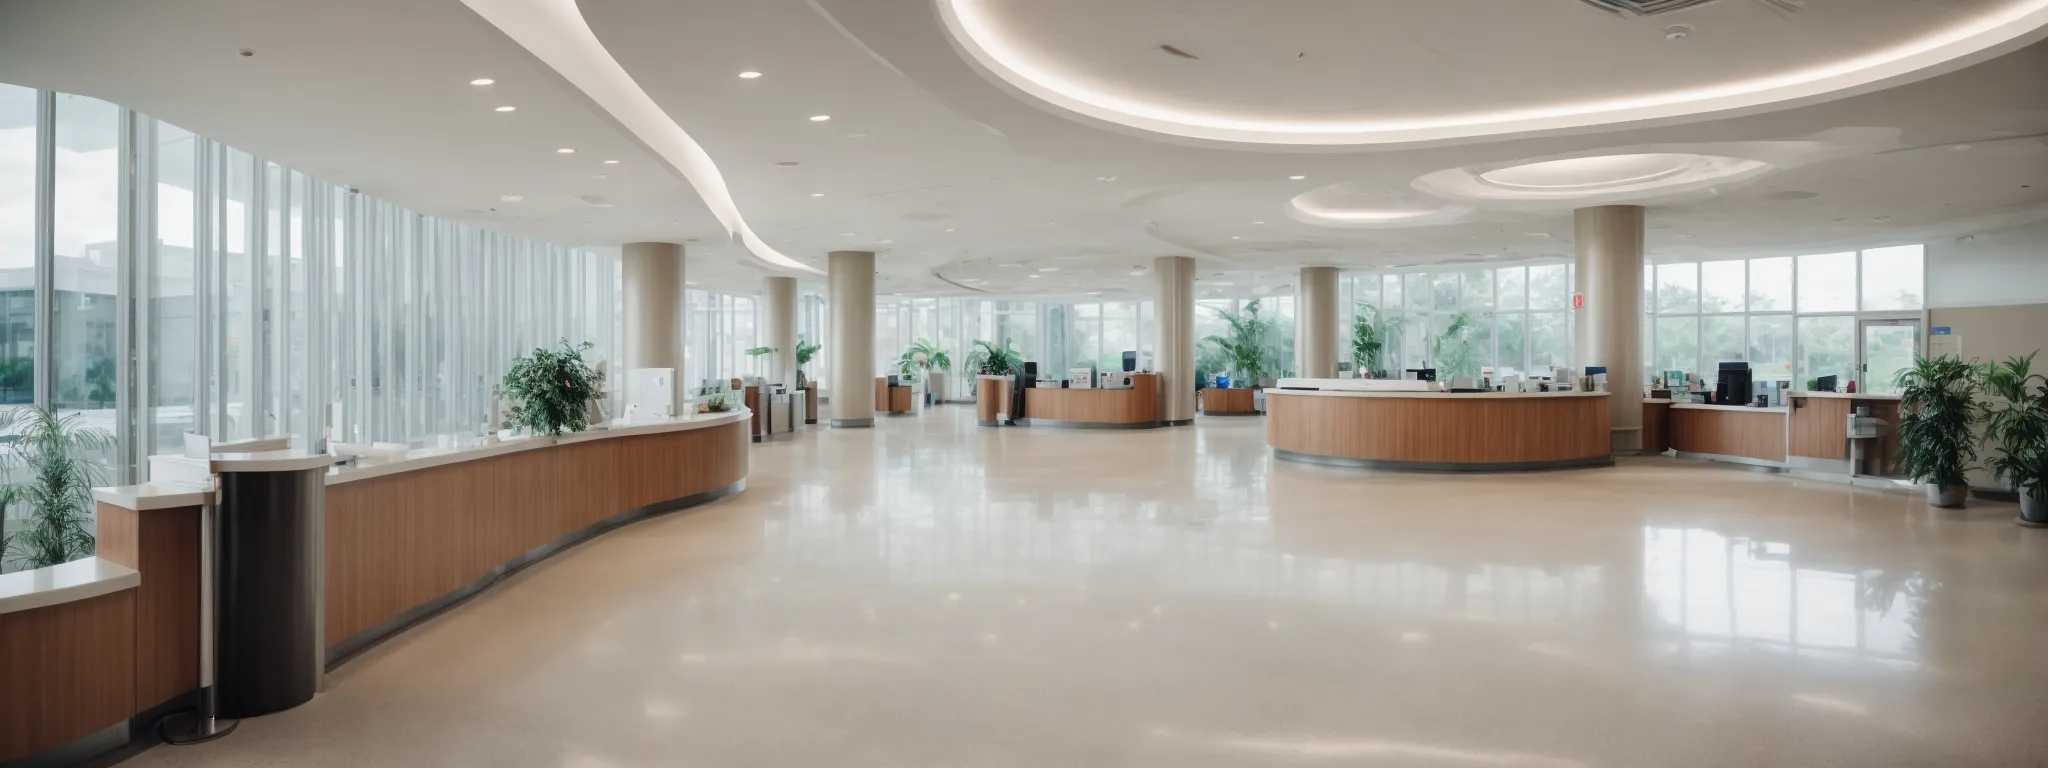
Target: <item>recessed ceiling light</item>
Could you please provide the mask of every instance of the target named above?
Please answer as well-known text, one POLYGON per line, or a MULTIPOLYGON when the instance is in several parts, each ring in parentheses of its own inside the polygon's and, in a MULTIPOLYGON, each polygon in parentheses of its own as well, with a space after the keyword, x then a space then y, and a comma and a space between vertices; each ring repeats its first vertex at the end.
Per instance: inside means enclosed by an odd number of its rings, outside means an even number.
POLYGON ((811 193, 810 197, 816 198, 824 196, 824 193, 811 193))
POLYGON ((1037 271, 1046 273, 1058 271, 1061 268, 1054 266, 1056 267, 1041 267, 1037 271))
POLYGON ((1238 236, 1230 236, 1231 241, 1232 240, 1238 240, 1241 238, 1238 236))
POLYGON ((946 228, 944 231, 949 233, 957 231, 954 229, 956 228, 946 228))
POLYGON ((1303 180, 1307 177, 1304 175, 1293 175, 1288 178, 1291 180, 1303 180))
POLYGON ((998 266, 1005 268, 1020 268, 1024 265, 1013 263, 1005 263, 998 266))
POLYGON ((1038 279, 1043 276, 1039 274, 1032 274, 1028 276, 1033 279, 1038 279))
POLYGON ((829 121, 832 117, 829 115, 814 115, 809 118, 810 121, 815 122, 820 122, 829 121))
POLYGON ((687 285, 696 285, 698 284, 694 281, 685 281, 686 286, 687 285))
POLYGON ((523 200, 523 196, 516 194, 507 194, 500 197, 501 201, 511 203, 515 203, 523 200))
POLYGON ((516 107, 508 105, 495 107, 495 112, 506 113, 516 111, 516 107))
POLYGON ((470 84, 474 86, 488 86, 494 84, 494 80, 490 78, 479 78, 471 80, 470 84))
POLYGON ((737 76, 742 79, 755 79, 761 77, 763 73, 756 71, 743 71, 737 76))
POLYGON ((1261 221, 1255 221, 1251 222, 1254 225, 1264 225, 1265 222, 1261 221))
POLYGON ((841 237, 852 237, 857 236, 857 233, 849 232, 845 233, 841 233, 841 237))
POLYGON ((621 161, 614 159, 612 160, 606 160, 602 162, 605 164, 617 164, 621 161))
POLYGON ((1091 291, 1086 295, 1094 296, 1098 296, 1103 295, 1103 291, 1091 291))
POLYGON ((1129 273, 1132 276, 1141 276, 1146 273, 1142 270, 1134 270, 1129 273))
POLYGON ((560 154, 573 154, 576 150, 572 148, 565 148, 567 147, 557 149, 556 152, 560 154))

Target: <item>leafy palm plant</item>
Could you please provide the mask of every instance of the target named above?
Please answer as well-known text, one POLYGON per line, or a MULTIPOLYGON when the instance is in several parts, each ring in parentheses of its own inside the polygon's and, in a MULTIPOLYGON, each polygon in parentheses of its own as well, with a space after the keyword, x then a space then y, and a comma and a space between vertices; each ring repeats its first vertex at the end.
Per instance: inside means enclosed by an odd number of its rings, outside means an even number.
POLYGON ((797 342, 796 355, 798 386, 799 390, 808 388, 808 379, 803 368, 812 360, 821 348, 819 344, 808 342, 799 334, 797 342))
POLYGON ((950 357, 947 351, 927 337, 918 337, 902 354, 898 361, 898 366, 902 374, 914 381, 922 378, 923 374, 933 370, 950 371, 951 367, 950 357))
POLYGON ((1268 342, 1277 324, 1276 319, 1260 317, 1260 300, 1253 300, 1245 305, 1241 313, 1210 307, 1228 327, 1228 334, 1212 334, 1203 338, 1201 342, 1215 346, 1227 356, 1236 388, 1256 387, 1267 369, 1267 363, 1270 353, 1268 342))
POLYGON ((1006 342, 1000 347, 983 340, 974 340, 973 347, 966 360, 966 365, 980 375, 997 376, 1012 376, 1021 375, 1023 367, 1022 355, 1006 342))
POLYGON ((2001 363, 1988 363, 1979 371, 1982 390, 2003 403, 1988 409, 1984 434, 1986 439, 1997 444, 1996 454, 1987 461, 1987 466, 2019 493, 2037 501, 2048 500, 2048 378, 2030 371, 2036 353, 2021 357, 2012 357, 2001 363))
POLYGON ((530 355, 516 358, 500 383, 500 393, 517 401, 506 417, 506 427, 523 427, 535 434, 555 435, 586 428, 586 404, 601 395, 604 375, 584 362, 582 353, 594 347, 589 341, 573 347, 563 338, 559 351, 536 347, 530 355))
POLYGON ((8 505, 25 504, 31 512, 25 526, 8 536, 7 549, 22 568, 37 568, 52 566, 93 555, 96 545, 91 518, 91 488, 106 481, 107 468, 95 455, 113 449, 114 437, 104 428, 81 426, 81 413, 60 416, 50 408, 23 406, 0 418, 0 430, 16 433, 19 439, 15 446, 25 482, 7 488, 3 496, 8 505))
POLYGON ((1354 319, 1353 347, 1354 357, 1359 366, 1375 378, 1387 378, 1390 374, 1384 366, 1384 354, 1387 347, 1399 348, 1405 335, 1405 328, 1408 318, 1399 315, 1387 316, 1371 303, 1359 302, 1359 312, 1354 319))
POLYGON ((1973 398, 1978 367, 1949 356, 1932 360, 1921 357, 1909 368, 1900 372, 1895 382, 1901 393, 1899 427, 1902 463, 1913 481, 1930 484, 1937 495, 1967 485, 1967 471, 1977 455, 1972 428, 1982 419, 1981 408, 1973 398))

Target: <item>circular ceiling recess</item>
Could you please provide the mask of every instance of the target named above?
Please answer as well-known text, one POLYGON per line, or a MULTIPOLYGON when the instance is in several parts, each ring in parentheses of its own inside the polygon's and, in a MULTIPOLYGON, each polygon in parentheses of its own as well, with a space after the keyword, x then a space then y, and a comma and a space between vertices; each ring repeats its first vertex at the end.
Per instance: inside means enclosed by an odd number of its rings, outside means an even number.
POLYGON ((1760 160, 1724 156, 1667 152, 1602 155, 1524 161, 1447 169, 1422 176, 1412 184, 1417 189, 1444 200, 1472 202, 1539 201, 1580 204, 1643 199, 1698 190, 1711 186, 1749 180, 1777 170, 1777 166, 1760 160))
POLYGON ((1290 201, 1287 213, 1295 221, 1316 226, 1349 229, 1383 229, 1437 225, 1460 221, 1474 210, 1467 206, 1445 206, 1434 203, 1419 203, 1407 195, 1391 195, 1348 182, 1325 186, 1297 196, 1290 201))
POLYGON ((1795 106, 1887 87, 1961 68, 2048 37, 2048 0, 1859 0, 1794 4, 1748 0, 1705 0, 1684 7, 1686 34, 1673 39, 1668 15, 1621 16, 1588 2, 1501 2, 1497 0, 1294 0, 1282 3, 1194 0, 1104 3, 1099 0, 932 0, 957 48, 985 75, 1069 116, 1201 141, 1308 146, 1416 145, 1486 137, 1530 136, 1615 123, 1670 123, 1795 106))

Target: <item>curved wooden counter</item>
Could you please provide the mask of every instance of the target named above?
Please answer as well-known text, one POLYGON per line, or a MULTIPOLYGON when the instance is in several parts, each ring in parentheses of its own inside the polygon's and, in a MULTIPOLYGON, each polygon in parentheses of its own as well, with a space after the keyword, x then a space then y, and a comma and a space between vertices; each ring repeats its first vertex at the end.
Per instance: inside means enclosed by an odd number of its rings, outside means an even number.
POLYGON ((1142 372, 1133 376, 1133 389, 1081 389, 1031 388, 1024 390, 1024 418, 1017 422, 1023 426, 1040 426, 1111 429, 1142 429, 1162 426, 1158 414, 1158 375, 1142 372))
MULTIPOLYGON (((460 450, 419 450, 364 460, 325 475, 323 622, 321 635, 328 667, 487 588, 509 573, 629 522, 711 501, 743 489, 749 462, 750 411, 735 411, 645 423, 616 423, 604 429, 553 437, 520 438, 460 450)), ((0 678, 10 695, 0 702, 0 763, 20 758, 66 765, 117 747, 151 727, 160 714, 190 705, 199 680, 199 512, 215 495, 205 486, 159 483, 95 490, 99 558, 0 577, 0 678)))
POLYGON ((1612 465, 1607 393, 1473 394, 1267 390, 1267 441, 1280 459, 1372 468, 1464 472, 1515 471, 1612 465))

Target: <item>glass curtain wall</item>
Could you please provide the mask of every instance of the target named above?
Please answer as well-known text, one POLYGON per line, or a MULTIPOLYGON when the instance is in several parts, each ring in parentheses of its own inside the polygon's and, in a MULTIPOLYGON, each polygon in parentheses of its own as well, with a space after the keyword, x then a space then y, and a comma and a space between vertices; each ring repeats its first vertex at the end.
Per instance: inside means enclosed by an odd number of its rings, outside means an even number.
POLYGON ((684 381, 693 392, 697 387, 729 385, 730 379, 765 374, 767 363, 765 358, 746 355, 745 350, 760 346, 759 331, 763 326, 759 315, 761 303, 756 295, 725 293, 708 290, 686 289, 687 306, 684 381))
POLYGON ((540 346, 591 341, 596 362, 612 359, 620 334, 617 252, 552 245, 415 213, 98 99, 0 84, 0 404, 47 406, 116 435, 108 482, 144 480, 147 455, 178 451, 188 430, 222 441, 267 437, 424 445, 484 431, 496 383, 513 357, 540 346))
MULTIPOLYGON (((1350 272, 1340 286, 1340 299, 1348 300, 1354 309, 1353 322, 1378 313, 1383 368, 1396 375, 1408 368, 1442 367, 1453 352, 1466 356, 1461 364, 1481 369, 1494 368, 1497 376, 1514 374, 1547 375, 1553 367, 1570 366, 1573 346, 1568 309, 1571 289, 1569 264, 1536 264, 1509 267, 1409 273, 1350 272)), ((1353 327, 1347 326, 1340 335, 1340 360, 1358 364, 1351 342, 1353 327)))
POLYGON ((1800 388, 1823 376, 1836 376, 1842 386, 1855 379, 1863 392, 1891 393, 1893 376, 1918 353, 1918 333, 1883 336, 1898 343, 1866 348, 1858 328, 1862 322, 1917 321, 1924 307, 1924 246, 1912 245, 1830 254, 1657 264, 1646 270, 1646 308, 1650 317, 1646 375, 1664 371, 1696 372, 1711 383, 1719 362, 1748 361, 1757 381, 1790 381, 1800 388))

